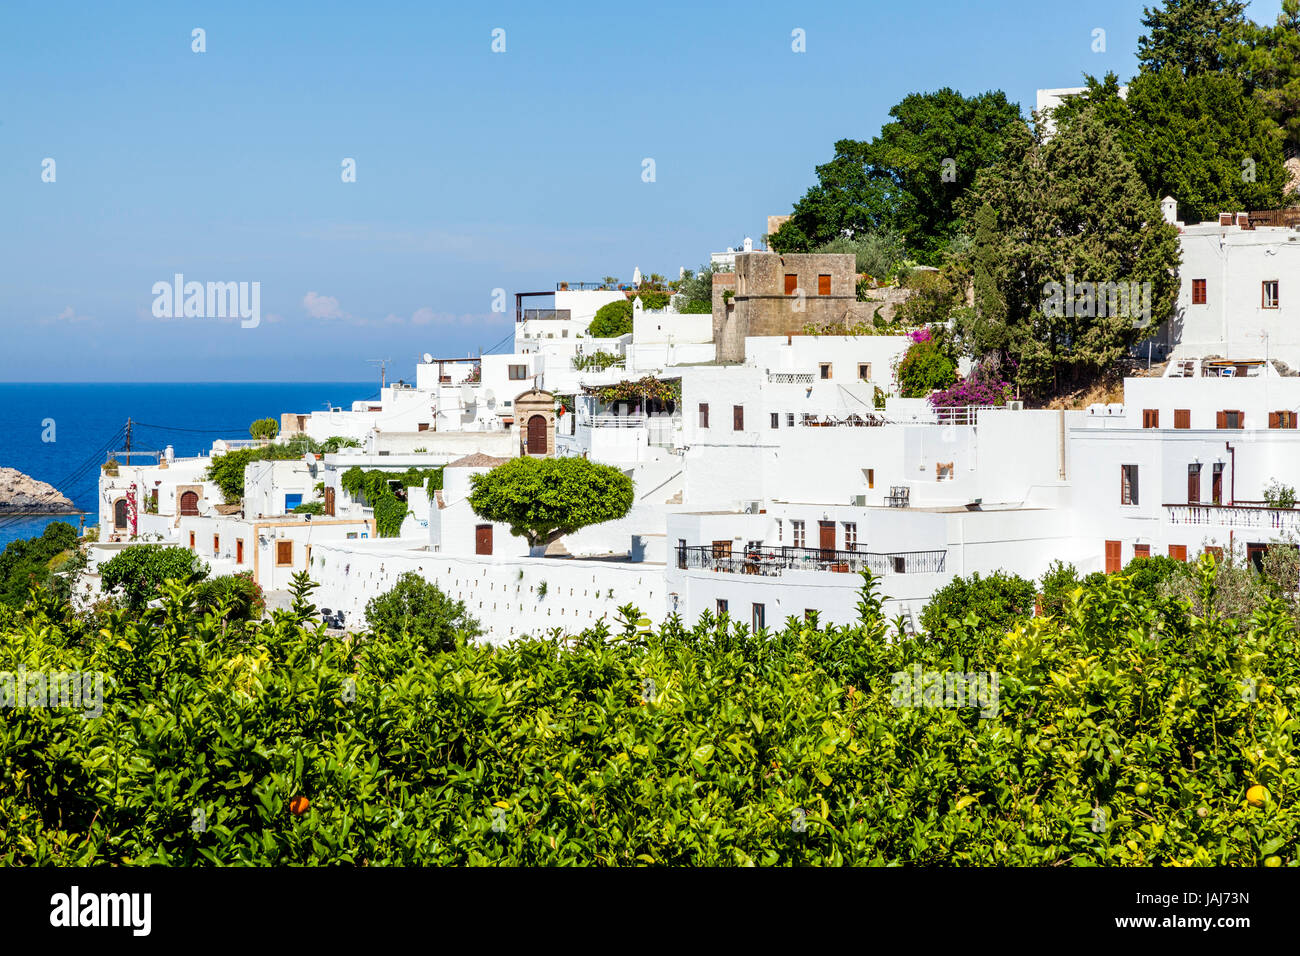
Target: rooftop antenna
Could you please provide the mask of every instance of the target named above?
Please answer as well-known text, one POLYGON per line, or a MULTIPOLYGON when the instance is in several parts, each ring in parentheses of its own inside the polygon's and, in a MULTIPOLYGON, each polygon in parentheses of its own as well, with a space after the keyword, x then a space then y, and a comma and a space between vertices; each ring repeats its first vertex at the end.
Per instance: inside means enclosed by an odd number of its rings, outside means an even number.
POLYGON ((385 359, 376 359, 368 360, 366 364, 378 365, 380 370, 381 380, 381 392, 386 385, 386 365, 392 362, 390 357, 385 359))

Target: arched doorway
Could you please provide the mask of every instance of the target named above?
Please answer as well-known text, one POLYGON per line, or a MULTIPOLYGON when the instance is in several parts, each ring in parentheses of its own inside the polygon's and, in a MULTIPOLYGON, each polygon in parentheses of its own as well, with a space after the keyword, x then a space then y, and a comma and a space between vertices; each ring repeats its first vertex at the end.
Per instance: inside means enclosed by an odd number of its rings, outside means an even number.
POLYGON ((183 516, 192 516, 198 514, 198 494, 191 490, 182 493, 180 500, 180 514, 183 516))
POLYGON ((547 436, 548 426, 546 418, 540 414, 535 414, 528 419, 527 428, 527 451, 529 455, 546 455, 548 451, 547 444, 547 436))
POLYGON ((128 525, 128 510, 126 498, 120 498, 114 504, 113 509, 115 530, 125 530, 128 525))

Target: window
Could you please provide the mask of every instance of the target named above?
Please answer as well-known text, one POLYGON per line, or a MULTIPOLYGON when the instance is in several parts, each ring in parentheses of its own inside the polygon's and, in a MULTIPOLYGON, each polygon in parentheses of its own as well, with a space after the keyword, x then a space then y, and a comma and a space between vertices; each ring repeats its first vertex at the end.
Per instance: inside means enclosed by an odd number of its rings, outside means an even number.
POLYGON ((1288 429, 1297 429, 1297 416, 1295 411, 1283 410, 1269 413, 1269 428, 1288 429))
POLYGON ((728 613, 728 601, 724 599, 717 599, 716 604, 717 616, 720 617, 728 613))
POLYGON ((189 534, 189 548, 194 551, 196 547, 196 539, 195 532, 191 531, 189 534))
POLYGON ((777 537, 778 543, 783 542, 783 522, 780 518, 776 519, 777 537))
POLYGON ((236 539, 236 563, 242 565, 244 562, 244 539, 236 539))
POLYGON ((795 414, 789 411, 786 415, 786 421, 787 427, 794 427, 795 421, 795 414))
POLYGON ((796 274, 785 274, 784 281, 784 290, 786 295, 792 295, 796 293, 798 286, 798 279, 796 274))
POLYGON ((1186 562, 1187 558, 1187 550, 1185 545, 1171 545, 1168 546, 1168 554, 1169 558, 1182 562, 1186 562))
POLYGON ((220 540, 219 535, 213 534, 213 553, 214 557, 218 555, 220 551, 220 540))
POLYGON ((770 427, 773 429, 779 429, 779 413, 770 413, 770 427))
POLYGON ((763 542, 759 540, 749 540, 746 545, 746 553, 760 552, 763 546, 763 542))
POLYGON ((1150 545, 1146 544, 1134 544, 1134 558, 1150 558, 1150 545))
POLYGON ((805 524, 803 520, 791 520, 792 538, 792 545, 797 548, 803 548, 805 545, 805 524))
POLYGON ((301 493, 296 494, 285 494, 285 504, 284 509, 286 513, 290 512, 295 508, 301 506, 303 497, 301 493))
POLYGON ((742 405, 733 406, 733 431, 744 431, 744 410, 742 405))
POLYGON ((1138 465, 1121 465, 1121 505, 1138 505, 1138 465))
POLYGON ((951 462, 947 463, 936 463, 936 481, 948 480, 952 480, 954 476, 954 463, 951 462))
POLYGON ((699 427, 703 429, 709 428, 709 407, 707 403, 701 403, 699 406, 699 427))
POLYGON ((687 565, 687 544, 686 539, 678 539, 677 546, 678 568, 685 569, 687 565))
POLYGON ((1222 492, 1224 463, 1220 462, 1216 462, 1213 466, 1212 475, 1212 503, 1216 505, 1222 505, 1222 492))
POLYGON ((285 566, 292 565, 293 561, 293 541, 281 540, 276 542, 276 562, 277 566, 285 566))
POLYGON ((1207 546, 1204 550, 1204 552, 1211 555, 1215 560, 1216 564, 1222 563, 1223 557, 1223 548, 1216 546, 1207 546))
POLYGON ((1261 303, 1262 308, 1269 309, 1275 309, 1279 307, 1279 284, 1278 280, 1267 280, 1262 282, 1261 303))
POLYGON ((752 605, 752 630, 756 632, 765 627, 765 605, 757 602, 752 605))
POLYGON ((830 380, 832 377, 832 363, 821 363, 819 367, 820 374, 820 378, 824 380, 830 380))
POLYGON ((1248 564, 1252 566, 1257 573, 1263 573, 1263 561, 1268 549, 1267 544, 1261 543, 1247 543, 1246 550, 1248 564))
POLYGON ((1239 410, 1224 410, 1216 413, 1216 427, 1219 429, 1240 429, 1244 428, 1244 413, 1239 410))
POLYGON ((869 381, 872 376, 871 372, 872 368, 870 363, 859 363, 858 368, 858 376, 860 381, 869 381))
POLYGON ((1175 409, 1174 414, 1174 429, 1190 429, 1190 409, 1175 409))
POLYGON ((818 295, 823 296, 827 296, 831 295, 831 276, 828 274, 819 274, 818 279, 818 295))
POLYGON ((716 559, 723 559, 731 557, 732 543, 730 539, 724 539, 722 540, 714 540, 712 543, 712 556, 716 559))
POLYGON ((850 551, 855 551, 857 548, 857 529, 856 522, 844 522, 844 549, 850 551))
POLYGON ((508 366, 508 376, 509 380, 523 380, 527 378, 527 364, 513 364, 508 366))
POLYGON ((1188 465, 1187 474, 1187 500, 1188 504, 1194 504, 1199 503, 1200 499, 1201 471, 1201 463, 1192 463, 1188 465))
POLYGON ((1107 574, 1119 572, 1122 566, 1121 553, 1121 542, 1109 540, 1105 542, 1105 571, 1107 574))
POLYGON ((1192 305, 1201 305, 1206 304, 1207 300, 1206 291, 1206 279, 1192 279, 1192 305))
POLYGON ((869 489, 874 489, 874 468, 864 469, 866 477, 867 485, 869 489))
POLYGON ((1142 428, 1149 429, 1159 428, 1159 409, 1144 409, 1142 415, 1142 428))

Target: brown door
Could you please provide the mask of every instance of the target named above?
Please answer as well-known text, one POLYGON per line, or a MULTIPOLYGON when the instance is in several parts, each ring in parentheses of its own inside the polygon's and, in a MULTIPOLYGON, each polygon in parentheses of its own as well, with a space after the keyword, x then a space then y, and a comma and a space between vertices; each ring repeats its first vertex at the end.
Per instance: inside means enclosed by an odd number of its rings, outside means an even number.
POLYGON ((1187 503, 1192 504, 1199 503, 1200 497, 1200 474, 1201 470, 1199 464, 1193 464, 1188 466, 1187 489, 1187 503))
POLYGON ((128 518, 128 511, 126 499, 119 499, 114 504, 114 528, 120 530, 127 528, 128 518))
POLYGON ((1106 573, 1114 573, 1120 571, 1122 566, 1121 557, 1121 541, 1105 541, 1105 569, 1106 573))
POLYGON ((186 491, 181 495, 180 504, 180 515, 198 515, 198 496, 196 492, 192 491, 186 491))
POLYGON ((822 560, 830 560, 834 555, 836 540, 836 527, 834 521, 819 521, 819 546, 823 553, 822 560))
POLYGON ((1212 476, 1212 503, 1216 505, 1222 504, 1223 479, 1222 465, 1216 464, 1212 476))
POLYGON ((529 455, 546 455, 548 450, 547 445, 547 425, 545 416, 539 414, 530 416, 527 427, 527 450, 529 455))
POLYGON ((475 534, 475 553, 481 555, 491 555, 493 551, 492 525, 488 524, 476 525, 475 534))
POLYGON ((334 487, 326 487, 324 494, 324 513, 328 516, 334 516, 336 512, 336 493, 334 487))
POLYGON ((784 291, 786 295, 792 295, 798 287, 798 279, 797 274, 786 274, 784 278, 784 291))
POLYGON ((243 539, 237 539, 236 544, 236 564, 244 564, 244 544, 243 539))

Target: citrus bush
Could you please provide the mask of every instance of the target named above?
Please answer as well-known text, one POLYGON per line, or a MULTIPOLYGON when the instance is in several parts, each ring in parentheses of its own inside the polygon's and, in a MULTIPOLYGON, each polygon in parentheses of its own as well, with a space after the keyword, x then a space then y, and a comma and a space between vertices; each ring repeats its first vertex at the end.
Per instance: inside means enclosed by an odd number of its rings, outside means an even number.
POLYGON ((98 669, 106 675, 102 715, 92 719, 67 709, 13 708, 0 723, 0 862, 11 864, 684 864, 1261 865, 1267 857, 1296 866, 1300 662, 1295 622, 1275 600, 1246 619, 1222 618, 1213 608, 1212 558, 1200 565, 1204 613, 1165 614, 1125 576, 1116 574, 1065 596, 1058 615, 1016 622, 1009 633, 983 625, 974 611, 944 630, 955 639, 893 640, 868 574, 854 626, 818 628, 791 617, 782 628, 758 633, 707 615, 691 628, 673 619, 654 632, 631 606, 620 609, 625 626, 519 640, 501 648, 463 641, 440 653, 410 629, 392 628, 350 640, 327 639, 298 578, 293 609, 225 633, 217 615, 195 613, 192 585, 165 584, 160 606, 137 613, 109 612, 99 629, 67 642, 58 609, 37 591, 23 615, 0 616, 0 670, 98 669), (996 673, 999 696, 995 716, 969 708, 895 705, 894 676, 912 669, 996 673))

